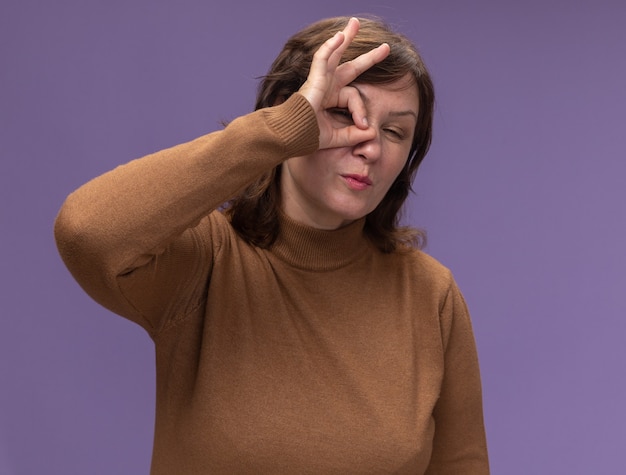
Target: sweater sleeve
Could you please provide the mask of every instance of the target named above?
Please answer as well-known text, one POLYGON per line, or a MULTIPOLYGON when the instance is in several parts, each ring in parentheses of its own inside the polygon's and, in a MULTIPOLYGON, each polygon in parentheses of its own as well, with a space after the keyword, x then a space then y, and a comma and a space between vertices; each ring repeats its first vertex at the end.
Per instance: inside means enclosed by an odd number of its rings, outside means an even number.
MULTIPOLYGON (((95 300, 112 311, 139 323, 152 333, 161 323, 154 321, 163 315, 148 315, 140 308, 156 308, 154 304, 142 300, 158 297, 162 308, 176 308, 175 299, 189 299, 193 294, 181 292, 181 276, 190 275, 198 282, 210 269, 210 251, 206 253, 206 232, 210 227, 209 213, 236 194, 260 176, 288 158, 311 153, 317 149, 319 132, 313 110, 303 96, 296 94, 279 106, 259 110, 234 120, 225 129, 127 163, 90 181, 68 196, 55 221, 55 238, 62 259, 81 287, 95 300), (200 270, 197 262, 201 260, 209 263, 200 270), (142 277, 129 280, 134 274, 142 277)), ((194 302, 187 301, 184 305, 193 306, 194 302)))
POLYGON ((483 416, 482 395, 477 352, 468 309, 461 293, 453 280, 441 311, 441 324, 444 353, 444 374, 439 398, 434 410, 435 432, 431 461, 426 474, 431 475, 489 475, 489 467, 483 416))

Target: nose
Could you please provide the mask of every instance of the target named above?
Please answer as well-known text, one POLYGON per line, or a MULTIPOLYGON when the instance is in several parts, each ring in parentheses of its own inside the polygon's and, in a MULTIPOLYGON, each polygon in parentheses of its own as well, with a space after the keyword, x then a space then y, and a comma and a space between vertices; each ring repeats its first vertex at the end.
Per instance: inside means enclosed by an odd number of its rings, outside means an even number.
POLYGON ((353 151, 354 154, 361 157, 367 161, 374 161, 379 159, 382 153, 382 145, 379 131, 376 131, 375 136, 371 139, 361 142, 354 146, 353 151))

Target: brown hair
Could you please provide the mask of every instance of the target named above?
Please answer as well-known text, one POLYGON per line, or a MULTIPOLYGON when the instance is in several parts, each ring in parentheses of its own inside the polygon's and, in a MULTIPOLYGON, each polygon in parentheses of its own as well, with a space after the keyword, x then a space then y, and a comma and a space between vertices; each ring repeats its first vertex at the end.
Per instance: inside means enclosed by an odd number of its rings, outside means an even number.
MULTIPOLYGON (((379 205, 367 215, 364 230, 367 237, 383 252, 391 252, 404 245, 423 246, 425 239, 424 231, 398 226, 401 208, 409 193, 414 176, 431 143, 434 102, 434 88, 428 72, 414 45, 404 36, 394 32, 384 23, 376 19, 360 18, 359 32, 343 54, 341 62, 349 61, 383 43, 389 43, 391 53, 382 61, 361 74, 354 83, 386 84, 409 75, 413 77, 418 90, 419 104, 418 116, 412 144, 406 164, 379 205)), ((314 53, 324 41, 345 27, 350 17, 337 17, 318 21, 297 33, 289 39, 259 86, 255 109, 269 107, 286 99, 300 88, 307 78, 314 53)), ((269 247, 274 241, 278 233, 278 215, 280 207, 280 164, 252 184, 230 202, 226 211, 235 230, 247 241, 260 247, 269 247)))

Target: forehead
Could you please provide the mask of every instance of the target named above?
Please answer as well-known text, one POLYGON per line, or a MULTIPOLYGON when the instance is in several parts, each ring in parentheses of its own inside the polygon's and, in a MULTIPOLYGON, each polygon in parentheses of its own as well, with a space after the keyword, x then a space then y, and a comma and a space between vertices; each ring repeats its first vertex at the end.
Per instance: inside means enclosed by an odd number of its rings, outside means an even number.
POLYGON ((358 90, 360 95, 366 106, 371 107, 379 107, 383 108, 396 109, 400 108, 404 111, 412 112, 417 116, 419 104, 419 96, 417 84, 410 75, 408 75, 389 83, 380 84, 364 83, 354 83, 353 86, 358 90))

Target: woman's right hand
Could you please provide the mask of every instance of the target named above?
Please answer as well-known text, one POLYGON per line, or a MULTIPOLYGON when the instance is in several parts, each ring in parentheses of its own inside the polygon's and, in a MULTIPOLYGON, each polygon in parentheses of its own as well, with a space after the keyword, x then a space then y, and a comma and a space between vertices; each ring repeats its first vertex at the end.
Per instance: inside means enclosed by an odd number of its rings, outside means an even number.
POLYGON ((372 139, 375 133, 367 124, 367 111, 357 89, 350 85, 360 74, 386 58, 390 50, 386 42, 353 60, 339 64, 343 54, 359 30, 359 20, 352 17, 343 31, 337 33, 323 44, 315 53, 307 79, 299 91, 309 102, 316 113, 320 130, 319 149, 351 146, 372 139), (351 116, 353 123, 337 126, 337 121, 332 121, 328 111, 333 109, 345 109, 351 116))

